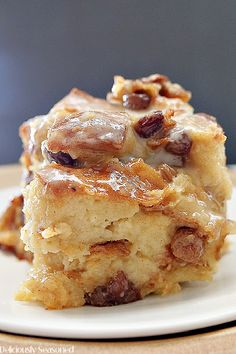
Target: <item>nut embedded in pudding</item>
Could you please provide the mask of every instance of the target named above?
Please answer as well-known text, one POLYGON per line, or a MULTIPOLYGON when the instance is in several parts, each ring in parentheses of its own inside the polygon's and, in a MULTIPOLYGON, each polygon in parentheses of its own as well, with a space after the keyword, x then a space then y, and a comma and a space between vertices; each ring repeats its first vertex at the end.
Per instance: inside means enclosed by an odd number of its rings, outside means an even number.
POLYGON ((187 102, 190 100, 191 96, 190 92, 183 89, 179 84, 175 83, 174 84, 168 81, 164 81, 161 86, 161 91, 160 89, 159 94, 168 98, 178 98, 182 100, 183 102, 187 102))

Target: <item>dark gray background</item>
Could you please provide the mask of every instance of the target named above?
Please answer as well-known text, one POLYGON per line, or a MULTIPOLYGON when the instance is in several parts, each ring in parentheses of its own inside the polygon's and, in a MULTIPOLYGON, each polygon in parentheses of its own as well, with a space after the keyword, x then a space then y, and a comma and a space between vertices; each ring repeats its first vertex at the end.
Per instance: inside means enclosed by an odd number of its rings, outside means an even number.
POLYGON ((104 96, 112 84, 112 76, 117 73, 125 75, 131 78, 157 72, 166 74, 173 80, 181 83, 193 92, 192 103, 198 111, 205 111, 217 116, 229 137, 227 145, 229 162, 236 162, 236 155, 234 147, 236 128, 235 112, 236 62, 236 0, 130 0, 96 0, 92 1, 60 0, 0 0, 0 163, 8 163, 17 161, 22 147, 18 135, 18 127, 23 120, 35 115, 44 113, 74 85, 99 96, 104 96))

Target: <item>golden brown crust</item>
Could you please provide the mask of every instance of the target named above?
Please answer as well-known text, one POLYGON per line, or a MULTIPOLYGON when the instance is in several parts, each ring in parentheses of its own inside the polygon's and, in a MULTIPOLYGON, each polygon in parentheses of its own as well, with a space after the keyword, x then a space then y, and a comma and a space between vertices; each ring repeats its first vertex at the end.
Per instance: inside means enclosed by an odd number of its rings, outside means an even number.
POLYGON ((89 168, 74 169, 52 164, 37 172, 36 175, 46 187, 46 194, 50 191, 57 195, 70 193, 71 195, 82 194, 92 195, 98 199, 108 198, 115 201, 127 200, 131 202, 137 202, 143 205, 153 205, 161 202, 161 197, 158 193, 152 194, 152 191, 162 190, 167 186, 167 182, 162 178, 161 173, 147 165, 141 160, 125 165, 119 162, 112 162, 96 170, 89 168))
POLYGON ((158 168, 158 172, 159 170, 161 174, 163 178, 163 179, 169 183, 172 182, 173 178, 177 176, 177 171, 173 168, 170 166, 166 164, 161 164, 158 168))

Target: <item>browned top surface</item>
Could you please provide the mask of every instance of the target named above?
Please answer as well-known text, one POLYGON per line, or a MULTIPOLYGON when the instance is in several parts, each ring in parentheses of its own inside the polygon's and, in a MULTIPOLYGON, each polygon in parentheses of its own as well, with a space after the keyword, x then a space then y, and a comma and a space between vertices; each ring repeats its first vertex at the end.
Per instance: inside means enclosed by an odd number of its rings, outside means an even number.
POLYGON ((161 195, 151 192, 155 190, 163 190, 167 185, 160 172, 153 169, 140 160, 136 162, 124 165, 118 162, 111 163, 97 169, 87 168, 75 169, 52 164, 37 172, 38 177, 47 187, 47 193, 49 189, 56 194, 72 193, 92 195, 99 199, 104 198, 108 198, 115 201, 124 200, 133 201, 146 206, 150 206, 161 201, 161 195))
MULTIPOLYGON (((46 134, 49 127, 53 122, 56 115, 66 115, 73 113, 90 110, 119 111, 124 111, 125 109, 121 100, 116 101, 115 104, 111 104, 109 101, 95 97, 77 88, 73 88, 66 96, 53 106, 47 116, 39 116, 29 120, 22 124, 20 128, 20 135, 24 143, 25 148, 32 153, 32 149, 38 146, 46 138, 46 134)), ((138 83, 149 92, 151 87, 152 92, 155 87, 153 100, 147 110, 141 111, 142 115, 150 110, 165 109, 171 108, 175 110, 182 110, 192 112, 192 107, 186 103, 190 97, 190 93, 176 84, 171 84, 171 95, 168 89, 168 93, 163 96, 158 94, 161 87, 161 85, 149 77, 145 79, 150 81, 143 82, 139 80, 124 80, 124 83, 117 85, 120 86, 125 86, 119 90, 120 94, 125 94, 128 86, 128 91, 131 92, 134 90, 138 83)), ((164 76, 158 75, 159 78, 164 76)))

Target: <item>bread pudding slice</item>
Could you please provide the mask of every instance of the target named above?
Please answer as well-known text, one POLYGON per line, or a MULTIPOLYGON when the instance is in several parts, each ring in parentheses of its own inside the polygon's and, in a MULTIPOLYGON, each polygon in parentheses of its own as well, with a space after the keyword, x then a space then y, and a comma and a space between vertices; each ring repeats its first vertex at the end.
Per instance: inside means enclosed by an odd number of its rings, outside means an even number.
MULTIPOLYGON (((81 90, 76 88, 61 100, 45 115, 38 116, 27 121, 20 126, 20 134, 23 144, 23 152, 21 158, 21 162, 23 169, 23 185, 30 183, 34 176, 34 171, 41 168, 47 162, 42 153, 42 144, 47 138, 48 131, 58 117, 63 117, 69 114, 88 110, 125 111, 130 109, 129 105, 122 100, 121 89, 126 98, 131 94, 131 103, 132 101, 132 96, 136 96, 136 107, 133 101, 133 107, 136 115, 142 114, 143 110, 140 111, 144 91, 140 94, 141 89, 147 90, 145 98, 149 101, 145 108, 145 112, 151 111, 155 109, 170 109, 186 111, 192 111, 192 107, 187 102, 191 96, 189 92, 185 90, 177 84, 173 84, 166 76, 156 74, 149 77, 136 80, 127 80, 120 76, 115 77, 115 81, 112 89, 113 93, 107 96, 111 97, 107 100, 96 98, 81 90), (162 88, 163 84, 172 88, 172 95, 162 88)), ((7 224, 4 214, 0 220, 0 228, 1 232, 0 243, 1 248, 13 252, 17 249, 23 250, 24 246, 19 237, 21 225, 13 220, 11 220, 11 224, 7 224)), ((15 207, 15 203, 8 208, 11 210, 15 207)), ((24 253, 20 252, 19 256, 23 259, 24 253)), ((17 206, 20 214, 22 208, 17 206)))
POLYGON ((11 223, 7 223, 4 215, 2 243, 9 228, 13 228, 12 249, 23 249, 23 241, 29 260, 33 255, 33 264, 27 280, 23 283, 16 296, 17 300, 38 301, 51 310, 85 305, 108 306, 123 304, 138 300, 151 293, 164 295, 179 291, 184 282, 198 280, 211 280, 224 245, 225 238, 231 231, 231 226, 226 217, 226 201, 231 197, 231 184, 225 164, 225 135, 213 116, 202 113, 194 113, 192 107, 188 104, 191 94, 180 86, 171 82, 166 76, 156 74, 148 77, 131 80, 116 75, 113 87, 106 100, 95 98, 78 89, 74 89, 51 109, 47 115, 35 117, 21 125, 20 132, 24 149, 21 160, 25 174, 24 203, 24 221, 18 222, 22 210, 21 203, 13 202, 11 223), (17 236, 22 226, 20 243, 17 236))
POLYGON ((224 133, 213 117, 203 114, 194 114, 190 111, 166 109, 160 110, 143 110, 129 109, 124 111, 89 110, 58 116, 48 130, 47 137, 42 144, 42 154, 45 164, 34 172, 34 179, 24 190, 26 224, 22 230, 22 240, 34 256, 33 267, 17 295, 17 300, 40 301, 46 308, 55 309, 80 306, 87 304, 97 306, 110 306, 136 301, 151 293, 164 295, 179 291, 183 282, 198 280, 211 280, 223 247, 225 238, 230 231, 230 225, 226 218, 226 200, 231 196, 231 183, 225 166, 224 133))

